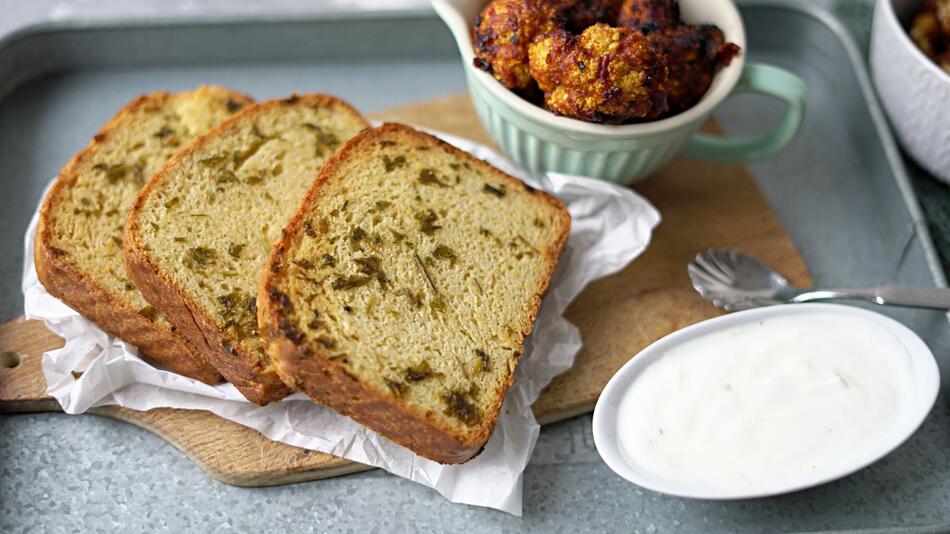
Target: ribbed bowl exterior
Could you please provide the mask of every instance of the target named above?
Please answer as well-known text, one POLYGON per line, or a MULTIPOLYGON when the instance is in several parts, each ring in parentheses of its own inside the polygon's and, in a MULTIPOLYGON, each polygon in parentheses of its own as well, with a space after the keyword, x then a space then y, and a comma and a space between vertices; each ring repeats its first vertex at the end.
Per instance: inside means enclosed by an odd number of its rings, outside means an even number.
POLYGON ((468 75, 468 83, 471 97, 481 120, 494 142, 512 162, 531 172, 553 172, 586 176, 616 183, 631 184, 641 180, 670 161, 699 126, 704 118, 671 130, 621 139, 606 139, 596 135, 561 131, 532 120, 495 97, 474 76, 468 75))

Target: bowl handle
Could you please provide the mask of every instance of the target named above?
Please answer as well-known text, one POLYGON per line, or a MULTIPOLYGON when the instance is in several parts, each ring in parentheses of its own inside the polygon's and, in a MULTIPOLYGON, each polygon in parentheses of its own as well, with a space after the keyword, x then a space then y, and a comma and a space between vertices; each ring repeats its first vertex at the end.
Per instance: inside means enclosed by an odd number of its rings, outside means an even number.
POLYGON ((784 115, 776 127, 761 134, 737 136, 720 136, 696 132, 692 136, 681 154, 686 157, 711 161, 728 162, 739 162, 767 158, 779 152, 791 142, 801 123, 804 112, 806 96, 806 86, 801 78, 783 69, 769 65, 757 63, 747 63, 731 94, 746 92, 759 93, 779 99, 786 104, 784 115))

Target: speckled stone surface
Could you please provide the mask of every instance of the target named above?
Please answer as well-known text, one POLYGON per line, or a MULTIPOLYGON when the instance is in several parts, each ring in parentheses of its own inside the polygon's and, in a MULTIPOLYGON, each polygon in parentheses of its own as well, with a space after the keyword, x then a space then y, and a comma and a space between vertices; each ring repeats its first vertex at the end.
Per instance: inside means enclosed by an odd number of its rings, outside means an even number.
MULTIPOLYGON (((375 532, 435 531, 506 532, 526 530, 534 532, 771 532, 792 524, 809 531, 866 526, 927 525, 947 520, 950 482, 939 475, 950 470, 950 432, 928 423, 907 443, 879 463, 841 481, 789 496, 755 501, 723 503, 693 501, 662 496, 627 484, 608 470, 593 448, 589 415, 545 428, 525 476, 525 515, 519 518, 493 511, 449 503, 431 490, 380 471, 281 487, 249 489, 226 486, 209 478, 180 453, 144 430, 101 417, 42 414, 0 418, 0 451, 4 451, 0 479, 0 530, 5 532, 176 531, 226 531, 375 532)), ((941 399, 937 409, 944 412, 946 403, 941 399)))
MULTIPOLYGON (((214 481, 179 452, 156 436, 124 423, 100 417, 47 414, 0 416, 0 532, 265 532, 392 532, 415 531, 478 532, 767 532, 782 531, 930 525, 950 521, 950 471, 950 431, 940 422, 949 419, 947 399, 942 396, 923 428, 895 452, 869 468, 837 482, 792 495, 756 501, 723 503, 693 501, 661 496, 626 483, 607 469, 593 448, 589 415, 544 428, 524 479, 524 517, 520 518, 489 510, 449 503, 434 491, 380 471, 281 487, 249 489, 228 486, 214 481)), ((915 179, 926 209, 939 230, 946 230, 947 203, 950 196, 947 188, 922 175, 915 179)), ((865 44, 870 12, 868 1, 839 0, 822 3, 831 7, 865 44)), ((7 27, 26 3, 0 0, 0 32, 7 27)), ((62 17, 90 3, 80 0, 42 2, 62 17)), ((946 244, 946 231, 935 232, 936 242, 946 244)))

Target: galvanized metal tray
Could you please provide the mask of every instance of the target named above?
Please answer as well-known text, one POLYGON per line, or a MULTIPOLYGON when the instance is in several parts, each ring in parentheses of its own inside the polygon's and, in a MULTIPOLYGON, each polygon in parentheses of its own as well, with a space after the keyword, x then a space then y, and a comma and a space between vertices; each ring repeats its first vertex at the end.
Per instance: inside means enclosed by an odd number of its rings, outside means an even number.
MULTIPOLYGON (((844 480, 784 497, 732 503, 690 501, 653 494, 623 482, 606 468, 592 446, 589 415, 545 428, 525 477, 525 519, 449 504, 432 491, 378 472, 282 488, 249 491, 214 483, 157 440, 121 423, 97 418, 68 418, 45 414, 0 418, 0 451, 30 450, 64 424, 74 428, 52 452, 0 458, 3 524, 24 525, 12 510, 40 512, 37 504, 52 497, 70 501, 69 510, 44 515, 50 525, 65 526, 120 494, 124 505, 105 509, 113 525, 148 525, 149 517, 161 516, 169 528, 196 526, 180 509, 182 500, 199 501, 207 522, 226 516, 247 529, 294 527, 304 522, 319 529, 403 525, 422 530, 527 528, 539 530, 782 531, 914 526, 914 531, 936 531, 950 520, 950 414, 945 387, 932 414, 914 437, 886 459, 844 480), (147 483, 148 491, 134 494, 89 480, 102 478, 87 470, 111 461, 110 476, 128 486, 147 483), (115 454, 116 443, 135 443, 134 455, 115 454), (50 471, 68 483, 45 480, 50 471)), ((0 319, 19 315, 23 232, 44 186, 59 168, 120 105, 139 93, 159 89, 185 89, 200 83, 224 83, 263 98, 316 90, 340 94, 366 112, 405 102, 465 90, 462 69, 448 32, 428 11, 254 19, 226 18, 71 24, 67 22, 25 29, 0 40, 0 222, 5 230, 0 235, 0 319)), ((759 185, 802 252, 816 282, 840 285, 886 282, 941 286, 946 284, 896 148, 884 122, 857 48, 837 21, 825 12, 787 0, 740 2, 748 33, 750 59, 781 65, 806 79, 811 95, 799 139, 779 157, 750 166, 759 185)), ((944 383, 950 383, 950 326, 945 315, 932 312, 886 310, 922 335, 937 355, 944 383)), ((715 115, 729 133, 754 131, 780 114, 770 101, 747 95, 726 103, 715 115)))

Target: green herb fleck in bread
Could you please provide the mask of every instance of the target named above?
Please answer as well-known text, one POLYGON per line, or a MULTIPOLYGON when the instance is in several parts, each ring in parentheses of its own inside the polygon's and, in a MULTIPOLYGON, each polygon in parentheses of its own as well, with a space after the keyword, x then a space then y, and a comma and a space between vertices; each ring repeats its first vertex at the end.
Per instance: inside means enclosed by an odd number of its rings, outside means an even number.
POLYGON ((428 135, 402 125, 388 124, 359 134, 329 159, 272 253, 258 293, 259 320, 273 364, 285 382, 423 456, 445 463, 461 463, 477 455, 491 434, 528 335, 569 230, 570 216, 559 201, 428 135))
POLYGON ((200 357, 157 310, 145 300, 127 276, 122 251, 125 218, 140 188, 165 161, 196 136, 206 132, 252 102, 248 96, 220 87, 201 87, 196 90, 174 94, 159 92, 140 97, 128 104, 103 127, 87 148, 76 155, 61 172, 43 204, 35 241, 35 262, 39 278, 49 292, 95 322, 104 330, 138 347, 142 353, 173 371, 212 384, 220 380, 218 372, 200 357))
POLYGON ((330 96, 313 94, 253 105, 190 145, 160 169, 140 194, 126 224, 125 248, 128 271, 147 299, 172 322, 212 365, 251 401, 262 405, 284 397, 289 391, 272 369, 258 333, 256 299, 257 286, 268 254, 322 165, 338 146, 369 125, 350 105, 330 96))

